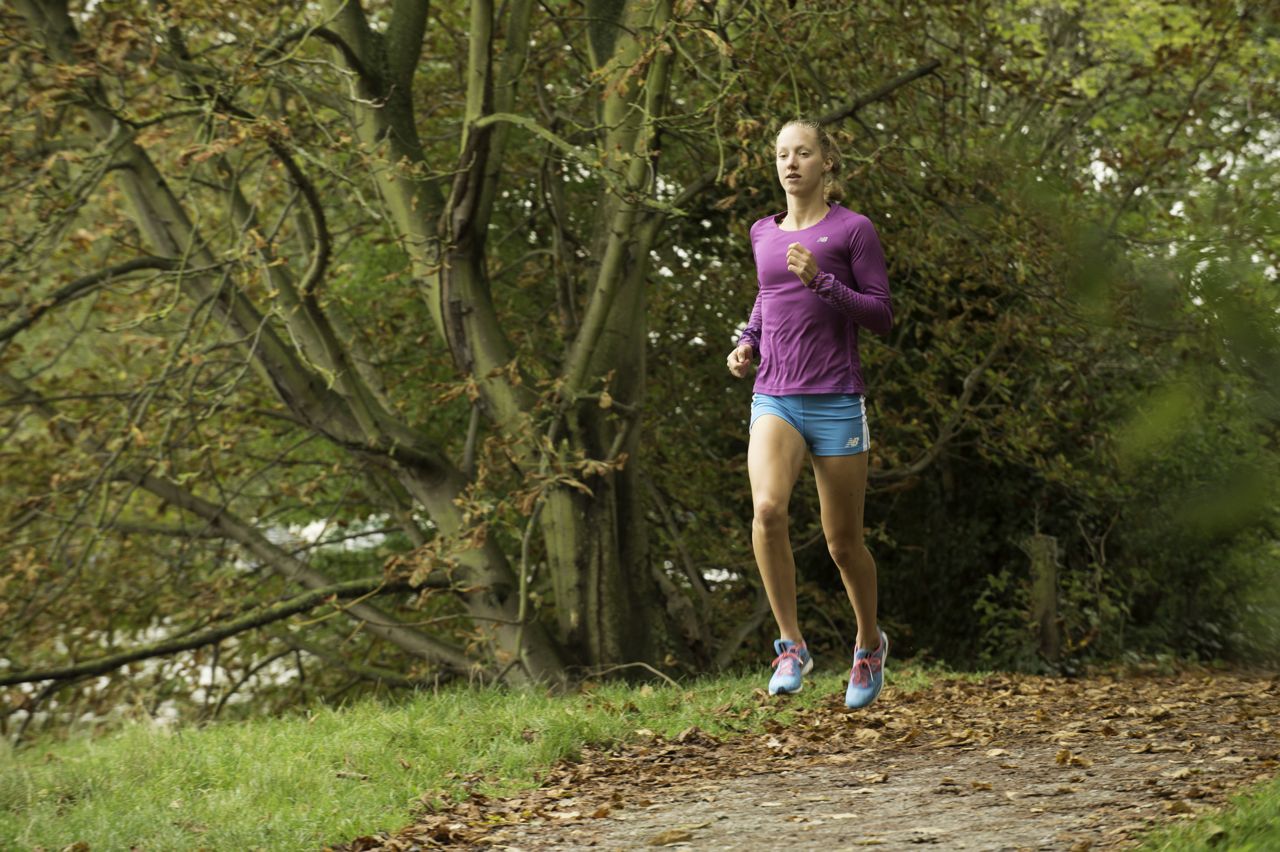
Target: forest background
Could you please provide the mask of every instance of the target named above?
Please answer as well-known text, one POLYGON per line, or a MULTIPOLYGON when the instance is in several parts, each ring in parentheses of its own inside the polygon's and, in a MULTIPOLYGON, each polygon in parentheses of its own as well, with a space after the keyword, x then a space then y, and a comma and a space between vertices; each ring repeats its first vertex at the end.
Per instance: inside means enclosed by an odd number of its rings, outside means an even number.
MULTIPOLYGON (((295 5, 17 0, 3 15, 0 277, 0 725, 9 737, 74 720, 244 714, 459 679, 528 683, 657 670, 673 676, 763 660, 773 630, 750 551, 745 455, 750 384, 729 378, 723 360, 755 298, 747 227, 783 206, 770 151, 779 123, 798 114, 820 119, 844 148, 849 206, 873 219, 886 249, 897 319, 891 336, 864 342, 873 439, 867 532, 880 568, 881 615, 901 654, 955 665, 1064 671, 1128 654, 1196 659, 1273 659, 1280 645, 1280 451, 1280 4, 1227 2, 786 3, 761 0, 324 2, 295 5)), ((820 653, 846 653, 853 621, 821 536, 811 488, 802 483, 791 506, 805 631, 820 653)))

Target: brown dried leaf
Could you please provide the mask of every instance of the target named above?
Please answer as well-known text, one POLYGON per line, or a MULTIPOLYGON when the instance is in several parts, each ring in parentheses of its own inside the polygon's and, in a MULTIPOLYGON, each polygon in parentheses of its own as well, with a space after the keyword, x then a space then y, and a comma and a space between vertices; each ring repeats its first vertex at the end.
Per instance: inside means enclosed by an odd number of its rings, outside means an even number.
POLYGON ((682 829, 672 829, 660 833, 649 840, 647 845, 654 846, 664 846, 693 840, 693 836, 692 832, 682 829))
MULTIPOLYGON (((1202 677, 1134 677, 1064 686, 1047 679, 1006 676, 975 684, 936 684, 919 693, 901 693, 891 713, 872 710, 851 718, 835 699, 827 706, 799 712, 785 726, 776 720, 777 702, 758 689, 755 698, 727 703, 718 716, 733 718, 740 712, 766 733, 706 742, 690 730, 682 742, 657 736, 606 749, 585 749, 578 761, 542 772, 542 788, 510 799, 454 804, 445 819, 428 818, 367 848, 397 852, 453 838, 455 843, 473 844, 483 827, 498 844, 538 849, 541 840, 566 843, 564 832, 580 831, 582 823, 552 818, 556 803, 572 796, 581 814, 606 816, 625 800, 628 808, 687 813, 663 794, 655 805, 644 794, 694 779, 705 781, 706 801, 716 801, 726 778, 774 772, 783 749, 813 755, 819 771, 866 786, 840 790, 846 806, 883 792, 887 774, 866 775, 873 755, 876 767, 902 762, 904 774, 918 762, 936 768, 965 758, 914 747, 943 740, 985 753, 977 764, 1011 771, 1001 778, 1001 797, 986 797, 985 805, 1021 814, 1042 813, 1046 827, 1061 806, 1028 808, 1040 797, 1081 796, 1115 776, 1158 783, 1128 785, 1117 799, 1115 818, 1094 842, 1109 847, 1143 829, 1146 822, 1123 823, 1120 813, 1157 807, 1164 820, 1183 817, 1223 802, 1228 793, 1280 760, 1271 730, 1280 726, 1280 678, 1256 682, 1224 675, 1220 680, 1239 693, 1232 720, 1205 708, 1202 677), (1129 759, 1130 752, 1171 752, 1171 762, 1129 759), (1206 761, 1200 776, 1185 753, 1194 747, 1206 761), (1017 742, 1021 761, 994 742, 1017 742), (1036 710, 1047 725, 1032 722, 1036 710), (1048 766, 1047 755, 1066 772, 1048 766), (538 820, 543 826, 516 826, 538 820), (1056 734, 1059 745, 1045 745, 1056 734), (1087 741, 1080 735, 1103 735, 1087 741)), ((975 763, 956 763, 955 778, 920 791, 961 795, 992 790, 991 782, 963 779, 975 763)), ((697 830, 677 823, 675 818, 654 824, 639 840, 664 827, 675 833, 654 846, 693 840, 697 830)), ((785 819, 795 801, 788 799, 775 802, 742 801, 743 808, 770 807, 785 819)), ((612 846, 613 821, 596 822, 602 846, 612 846)), ((459 776, 468 785, 485 779, 459 776)))

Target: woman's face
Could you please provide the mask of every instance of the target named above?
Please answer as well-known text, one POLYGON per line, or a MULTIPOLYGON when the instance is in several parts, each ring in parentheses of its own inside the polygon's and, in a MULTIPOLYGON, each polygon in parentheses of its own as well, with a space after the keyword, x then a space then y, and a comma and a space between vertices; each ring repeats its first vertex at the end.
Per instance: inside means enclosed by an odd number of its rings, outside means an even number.
POLYGON ((806 196, 815 192, 821 193, 826 172, 832 164, 823 158, 815 130, 803 125, 792 124, 784 127, 776 139, 776 166, 780 183, 789 195, 806 196))

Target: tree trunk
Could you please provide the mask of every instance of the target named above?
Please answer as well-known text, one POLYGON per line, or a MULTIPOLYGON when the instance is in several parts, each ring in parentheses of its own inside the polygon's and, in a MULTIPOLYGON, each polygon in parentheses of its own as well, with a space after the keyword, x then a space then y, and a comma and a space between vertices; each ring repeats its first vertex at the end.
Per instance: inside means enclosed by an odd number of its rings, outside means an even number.
MULTIPOLYGON (((454 554, 461 573, 470 587, 463 597, 469 613, 478 618, 481 626, 492 625, 491 639, 495 658, 506 670, 505 678, 512 682, 553 682, 563 679, 564 665, 551 637, 541 623, 531 619, 521 630, 519 620, 518 580, 504 555, 492 538, 486 536, 478 546, 454 554), (519 657, 522 665, 509 665, 519 657)), ((410 470, 402 470, 400 479, 406 488, 427 511, 444 537, 453 538, 466 533, 458 508, 453 501, 462 490, 460 476, 455 480, 436 481, 410 470)))
POLYGON ((547 496, 543 517, 549 564, 555 593, 558 633, 562 645, 577 657, 579 664, 593 666, 652 659, 652 590, 642 542, 643 526, 629 523, 638 494, 632 476, 617 471, 588 481, 594 497, 562 486, 547 496))
POLYGON ((565 647, 575 651, 585 665, 653 660, 660 618, 659 596, 649 561, 646 520, 643 509, 639 431, 646 374, 645 349, 647 324, 644 293, 648 255, 658 220, 652 216, 632 232, 627 261, 616 285, 619 290, 594 352, 588 374, 608 377, 609 399, 581 405, 569 431, 586 457, 620 462, 622 467, 586 481, 592 497, 570 487, 559 487, 548 496, 543 526, 556 596, 558 634, 565 647))

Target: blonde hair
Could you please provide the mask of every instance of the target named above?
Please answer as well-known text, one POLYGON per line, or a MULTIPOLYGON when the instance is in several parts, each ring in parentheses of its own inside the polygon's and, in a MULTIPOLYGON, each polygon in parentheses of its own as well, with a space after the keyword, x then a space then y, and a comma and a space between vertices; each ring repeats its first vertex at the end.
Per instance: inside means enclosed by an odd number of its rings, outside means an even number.
POLYGON ((843 163, 841 154, 832 137, 822 125, 812 119, 796 118, 786 122, 779 128, 778 133, 790 126, 801 126, 814 131, 823 158, 832 160, 832 168, 824 174, 824 200, 831 202, 843 201, 845 194, 845 187, 839 176, 843 163))

